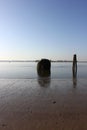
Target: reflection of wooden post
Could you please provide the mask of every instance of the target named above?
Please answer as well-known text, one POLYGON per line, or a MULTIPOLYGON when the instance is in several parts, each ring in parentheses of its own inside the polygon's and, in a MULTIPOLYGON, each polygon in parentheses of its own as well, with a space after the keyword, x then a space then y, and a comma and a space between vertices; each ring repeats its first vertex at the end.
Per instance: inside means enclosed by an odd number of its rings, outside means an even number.
POLYGON ((74 54, 73 59, 73 69, 72 67, 73 71, 73 76, 76 76, 77 74, 77 58, 76 54, 74 54))

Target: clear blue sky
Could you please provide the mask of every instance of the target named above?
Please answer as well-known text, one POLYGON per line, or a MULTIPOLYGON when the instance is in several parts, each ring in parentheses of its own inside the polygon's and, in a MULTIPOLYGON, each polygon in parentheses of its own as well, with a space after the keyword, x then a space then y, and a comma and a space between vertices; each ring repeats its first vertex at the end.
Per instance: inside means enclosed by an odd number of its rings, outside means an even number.
POLYGON ((18 59, 23 60, 21 59, 29 60, 45 58, 48 58, 54 60, 72 60, 72 57, 75 52, 78 56, 78 60, 87 60, 87 0, 0 0, 0 59, 14 60, 18 59))

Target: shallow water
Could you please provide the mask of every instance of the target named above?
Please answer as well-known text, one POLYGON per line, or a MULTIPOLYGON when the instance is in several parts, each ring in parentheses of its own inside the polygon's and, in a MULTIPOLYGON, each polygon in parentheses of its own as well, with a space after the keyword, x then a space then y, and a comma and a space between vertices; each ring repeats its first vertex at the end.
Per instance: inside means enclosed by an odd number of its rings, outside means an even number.
MULTIPOLYGON (((0 79, 7 79, 5 78, 10 79, 36 79, 38 78, 37 69, 37 62, 0 62, 0 79)), ((72 63, 62 62, 64 63, 51 63, 51 73, 50 78, 53 79, 72 79, 72 63)), ((77 73, 77 77, 78 79, 81 78, 86 79, 87 77, 87 63, 78 63, 77 73)))

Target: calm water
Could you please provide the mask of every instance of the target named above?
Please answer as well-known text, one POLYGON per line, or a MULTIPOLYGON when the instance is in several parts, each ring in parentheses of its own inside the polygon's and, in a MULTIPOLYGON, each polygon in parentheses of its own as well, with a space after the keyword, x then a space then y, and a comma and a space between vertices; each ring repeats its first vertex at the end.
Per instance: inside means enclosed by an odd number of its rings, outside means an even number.
MULTIPOLYGON (((14 79, 12 78, 17 79, 36 79, 38 78, 37 69, 36 70, 37 66, 37 63, 35 62, 0 62, 0 79, 6 79, 4 78, 11 79, 11 78, 14 79)), ((72 63, 51 63, 51 73, 50 77, 53 79, 71 79, 72 77, 72 63)), ((85 78, 86 80, 87 76, 87 63, 78 63, 78 67, 77 76, 78 80, 80 78, 85 78)))

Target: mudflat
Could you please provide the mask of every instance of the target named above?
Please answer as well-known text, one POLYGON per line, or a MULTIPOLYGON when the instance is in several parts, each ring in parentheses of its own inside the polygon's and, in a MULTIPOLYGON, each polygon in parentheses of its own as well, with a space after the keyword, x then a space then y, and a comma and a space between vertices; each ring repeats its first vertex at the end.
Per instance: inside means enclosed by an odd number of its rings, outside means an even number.
POLYGON ((43 78, 44 79, 1 79, 0 82, 0 130, 87 130, 87 80, 85 79, 80 79, 76 81, 72 80, 65 80, 51 79, 47 79, 43 78))

